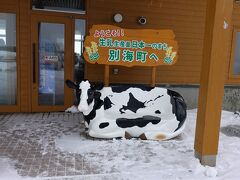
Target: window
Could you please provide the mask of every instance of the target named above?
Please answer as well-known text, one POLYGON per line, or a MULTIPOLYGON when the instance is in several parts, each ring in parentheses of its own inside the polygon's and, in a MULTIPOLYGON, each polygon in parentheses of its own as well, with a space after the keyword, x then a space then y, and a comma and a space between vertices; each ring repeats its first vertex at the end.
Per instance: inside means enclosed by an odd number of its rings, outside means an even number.
POLYGON ((240 27, 235 27, 233 33, 233 35, 231 53, 230 67, 229 72, 229 79, 234 81, 235 83, 235 80, 240 81, 236 79, 239 79, 240 77, 240 27))
POLYGON ((85 0, 32 0, 32 7, 33 9, 44 10, 51 11, 64 12, 68 12, 80 14, 85 14, 85 0))
POLYGON ((85 25, 85 20, 77 19, 75 19, 75 26, 74 43, 74 49, 75 59, 74 76, 74 80, 77 82, 81 82, 84 78, 84 67, 83 52, 83 45, 85 34, 86 34, 85 31, 86 26, 85 25))
POLYGON ((11 105, 16 104, 17 89, 16 76, 17 71, 16 64, 16 16, 15 14, 5 13, 0 13, 0 83, 0 105, 11 105))
POLYGON ((75 40, 74 49, 75 53, 80 54, 78 55, 82 55, 83 51, 83 45, 85 33, 85 20, 77 19, 75 21, 75 40))
POLYGON ((1 46, 6 44, 6 20, 0 19, 0 46, 1 46))
POLYGON ((232 63, 231 74, 236 75, 240 75, 240 29, 236 29, 234 32, 233 41, 233 43, 232 48, 233 46, 232 53, 232 63))
POLYGON ((39 80, 38 97, 39 105, 64 105, 64 73, 65 51, 65 35, 64 37, 65 31, 65 25, 60 23, 53 23, 41 22, 38 27, 39 43, 38 41, 39 67, 38 65, 39 71, 39 80))

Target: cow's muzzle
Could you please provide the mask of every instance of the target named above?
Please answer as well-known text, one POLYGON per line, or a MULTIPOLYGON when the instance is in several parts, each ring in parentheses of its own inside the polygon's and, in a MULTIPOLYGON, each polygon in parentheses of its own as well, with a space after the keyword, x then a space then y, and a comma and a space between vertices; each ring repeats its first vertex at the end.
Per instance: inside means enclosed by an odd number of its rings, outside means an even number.
POLYGON ((80 102, 79 107, 78 105, 78 109, 80 112, 84 112, 89 110, 89 105, 88 107, 87 101, 85 102, 80 102))

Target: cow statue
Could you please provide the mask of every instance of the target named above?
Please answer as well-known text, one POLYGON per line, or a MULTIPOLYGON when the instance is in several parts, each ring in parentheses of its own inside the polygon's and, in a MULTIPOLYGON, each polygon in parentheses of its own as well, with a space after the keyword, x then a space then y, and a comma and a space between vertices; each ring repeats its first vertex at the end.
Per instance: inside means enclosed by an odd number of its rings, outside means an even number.
POLYGON ((91 137, 102 138, 113 138, 124 137, 128 139, 134 137, 138 137, 144 140, 148 139, 153 140, 166 140, 174 137, 180 134, 183 130, 185 126, 186 112, 186 104, 182 96, 178 93, 168 89, 157 87, 136 87, 122 86, 104 87, 94 86, 89 83, 89 81, 83 81, 79 84, 76 84, 68 79, 66 83, 68 87, 76 90, 76 92, 78 103, 78 110, 84 114, 85 124, 88 128, 88 133, 91 137))

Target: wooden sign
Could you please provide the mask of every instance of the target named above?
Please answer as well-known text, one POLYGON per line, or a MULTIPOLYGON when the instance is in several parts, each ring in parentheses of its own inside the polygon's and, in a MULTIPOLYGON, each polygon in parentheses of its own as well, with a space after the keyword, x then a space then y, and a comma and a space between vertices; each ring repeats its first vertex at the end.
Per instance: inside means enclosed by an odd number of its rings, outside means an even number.
POLYGON ((86 37, 84 44, 85 49, 84 53, 84 57, 86 61, 93 64, 95 63, 109 65, 119 65, 131 67, 132 66, 149 66, 170 65, 174 64, 177 60, 178 54, 177 56, 178 45, 176 41, 174 40, 175 36, 172 30, 156 30, 146 29, 142 30, 136 29, 124 29, 116 26, 108 25, 94 25, 90 30, 90 35, 86 37))

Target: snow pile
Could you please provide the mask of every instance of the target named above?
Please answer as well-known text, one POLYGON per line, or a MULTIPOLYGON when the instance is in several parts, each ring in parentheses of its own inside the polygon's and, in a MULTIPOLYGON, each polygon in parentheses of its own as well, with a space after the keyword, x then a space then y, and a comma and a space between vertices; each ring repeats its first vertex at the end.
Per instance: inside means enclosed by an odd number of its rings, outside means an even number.
MULTIPOLYGON (((172 140, 160 142, 161 141, 144 141, 137 139, 125 140, 127 139, 115 140, 96 140, 88 139, 82 135, 76 134, 66 135, 56 140, 56 146, 62 151, 66 151, 82 155, 89 164, 96 168, 100 169, 101 174, 119 174, 119 177, 125 179, 206 179, 210 178, 225 179, 239 179, 240 172, 238 170, 240 163, 240 138, 234 137, 229 137, 221 133, 220 138, 219 152, 218 156, 217 167, 202 166, 198 159, 194 158, 194 141, 196 118, 197 110, 189 110, 188 114, 186 127, 182 135, 172 140)), ((232 112, 223 111, 222 118, 222 126, 226 126, 230 124, 240 124, 240 117, 236 117, 232 112)))
POLYGON ((15 168, 14 167, 14 162, 9 160, 10 159, 5 158, 1 158, 0 156, 0 180, 24 180, 22 179, 26 180, 30 180, 32 178, 23 178, 20 176, 18 174, 15 168))
POLYGON ((79 111, 77 107, 78 106, 73 105, 72 106, 66 109, 65 112, 74 113, 79 113, 79 111))

